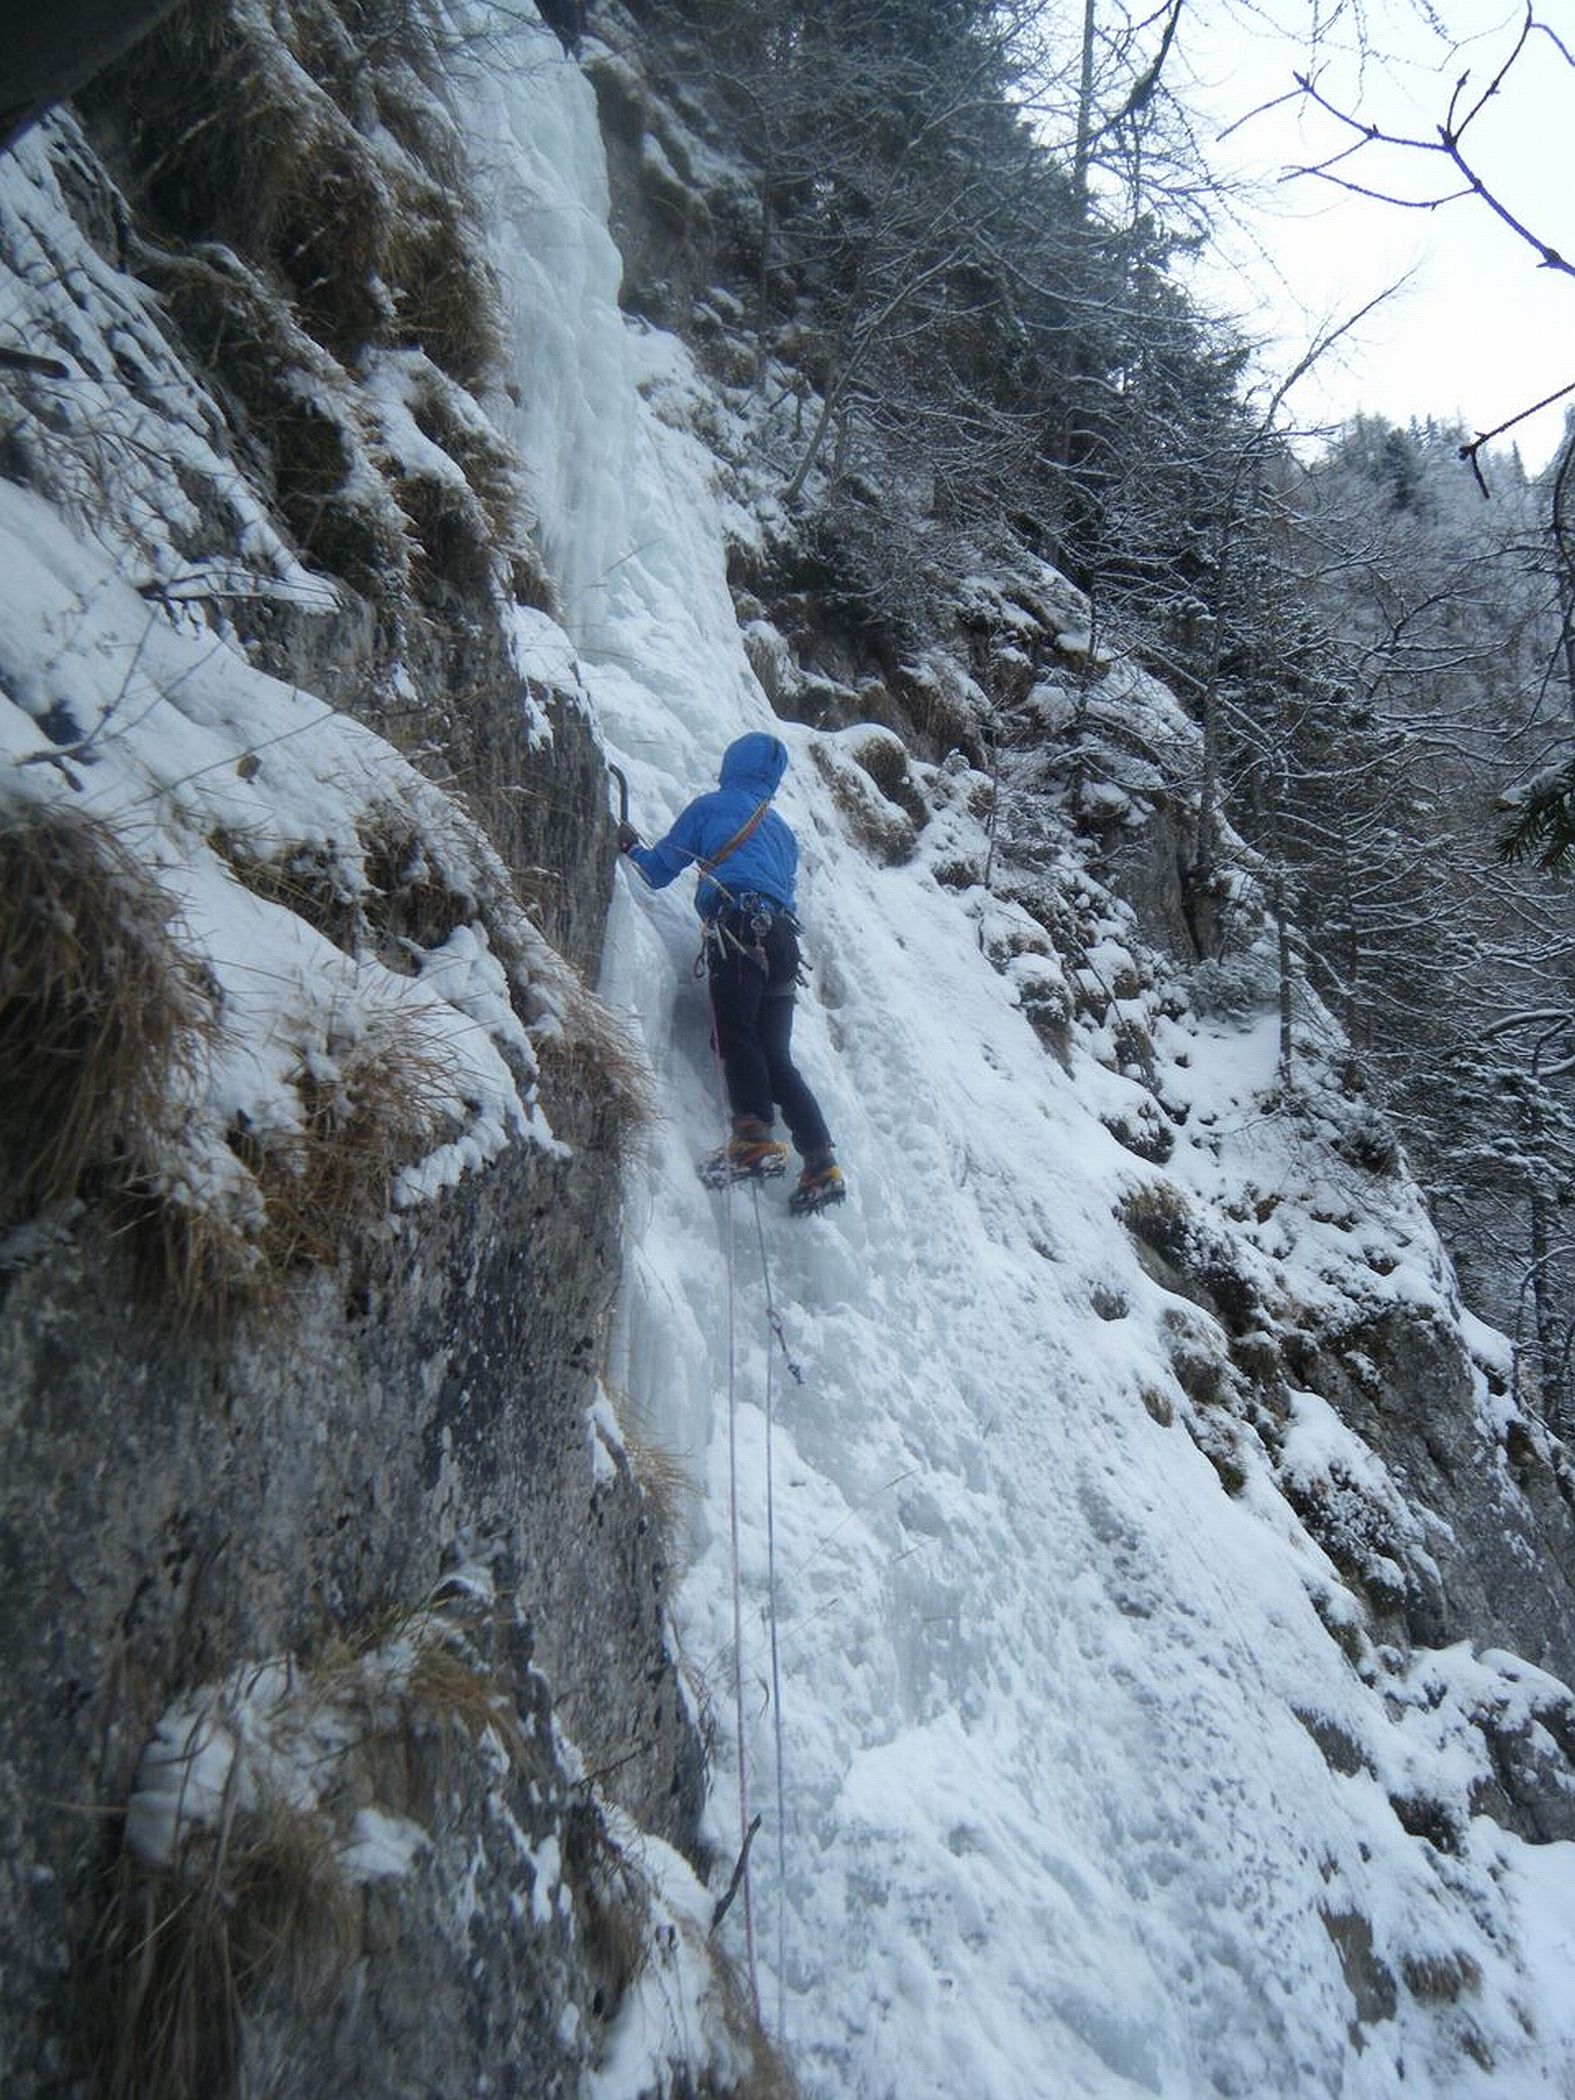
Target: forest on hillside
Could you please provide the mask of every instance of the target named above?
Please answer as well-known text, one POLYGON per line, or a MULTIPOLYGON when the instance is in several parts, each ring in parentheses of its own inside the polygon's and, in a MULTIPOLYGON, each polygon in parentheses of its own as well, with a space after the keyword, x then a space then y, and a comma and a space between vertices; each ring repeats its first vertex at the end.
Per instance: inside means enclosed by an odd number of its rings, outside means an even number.
MULTIPOLYGON (((1090 677, 1107 646, 1133 651, 1178 693, 1205 730, 1202 776, 1173 782, 1195 813, 1186 877, 1193 936, 1222 1000, 1280 999, 1285 1084, 1296 1085, 1296 1030, 1316 1039, 1332 1016, 1351 1044, 1350 1084, 1372 1100, 1374 1147, 1406 1147, 1479 1311, 1514 1337, 1527 1387, 1556 1425, 1569 1419, 1575 1334, 1575 936, 1567 872, 1575 667, 1574 424, 1549 468, 1529 476, 1511 444, 1485 451, 1461 428, 1363 417, 1312 442, 1290 424, 1285 375, 1264 377, 1254 345, 1197 304, 1184 266, 1228 201, 1215 195, 1192 116, 1170 92, 1166 66, 1180 5, 1148 18, 903 0, 828 0, 761 11, 732 0, 645 0, 651 64, 679 96, 703 82, 716 144, 753 179, 716 188, 706 237, 738 303, 724 315, 671 279, 627 284, 629 304, 685 334, 748 410, 757 450, 781 482, 780 557, 841 605, 851 650, 888 670, 971 572, 1025 551, 1057 565, 1088 596, 1090 677), (1232 936, 1246 899, 1273 912, 1281 948, 1274 986, 1243 983, 1232 936), (1249 852, 1224 845, 1225 818, 1249 852)), ((1128 764, 1077 711, 1050 721, 1025 692, 992 726, 1005 823, 1031 832, 1042 797, 1073 800, 1090 831, 1110 823, 1128 764)))

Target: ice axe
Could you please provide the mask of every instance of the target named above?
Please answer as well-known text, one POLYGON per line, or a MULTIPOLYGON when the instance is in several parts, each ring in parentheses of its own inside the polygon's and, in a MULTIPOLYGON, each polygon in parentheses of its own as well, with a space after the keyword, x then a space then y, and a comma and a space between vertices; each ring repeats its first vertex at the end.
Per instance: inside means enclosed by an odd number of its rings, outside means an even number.
POLYGON ((619 808, 619 836, 620 850, 626 850, 626 837, 628 843, 638 842, 629 819, 629 790, 626 776, 620 767, 610 762, 607 769, 617 787, 619 808))

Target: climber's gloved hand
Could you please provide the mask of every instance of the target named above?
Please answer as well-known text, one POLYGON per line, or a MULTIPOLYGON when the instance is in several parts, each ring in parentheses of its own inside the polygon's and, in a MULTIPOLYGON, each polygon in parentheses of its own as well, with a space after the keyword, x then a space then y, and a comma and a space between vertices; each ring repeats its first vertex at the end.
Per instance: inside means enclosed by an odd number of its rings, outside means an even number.
POLYGON ((619 822, 616 835, 619 853, 628 853, 639 841, 639 836, 633 827, 626 822, 619 822))

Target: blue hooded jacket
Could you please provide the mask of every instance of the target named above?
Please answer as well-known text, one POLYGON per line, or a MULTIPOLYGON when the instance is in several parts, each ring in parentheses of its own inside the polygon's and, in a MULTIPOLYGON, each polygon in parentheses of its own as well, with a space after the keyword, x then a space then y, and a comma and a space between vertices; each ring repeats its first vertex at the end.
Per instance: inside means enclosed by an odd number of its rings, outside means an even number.
MULTIPOLYGON (((697 861, 712 861, 774 793, 787 767, 787 751, 778 737, 754 731, 735 740, 723 754, 719 787, 697 798, 682 813, 666 836, 652 847, 633 846, 628 853, 652 888, 662 888, 697 861)), ((745 842, 716 865, 715 879, 702 872, 696 889, 696 906, 703 920, 718 916, 732 899, 754 892, 792 913, 795 908, 795 879, 799 848, 789 825, 770 809, 745 842)))

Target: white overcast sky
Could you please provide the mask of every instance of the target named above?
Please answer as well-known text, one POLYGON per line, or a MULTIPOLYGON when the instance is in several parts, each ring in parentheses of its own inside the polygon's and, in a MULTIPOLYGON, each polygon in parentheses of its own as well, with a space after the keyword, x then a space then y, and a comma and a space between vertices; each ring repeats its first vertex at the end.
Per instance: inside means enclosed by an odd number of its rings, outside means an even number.
MULTIPOLYGON (((1422 212, 1344 194, 1312 176, 1278 180, 1285 168, 1325 158, 1352 135, 1292 103, 1239 124, 1250 111, 1293 90, 1293 72, 1307 67, 1308 0, 1269 0, 1278 22, 1241 0, 1193 0, 1197 11, 1184 16, 1179 55, 1198 83, 1187 95, 1213 117, 1207 132, 1238 126, 1216 150, 1221 165, 1271 186, 1244 233, 1225 234, 1226 255, 1202 268, 1198 288, 1209 303, 1241 314, 1249 335, 1279 338, 1264 368, 1277 379, 1322 326, 1353 312, 1409 270, 1412 286, 1339 346, 1290 400, 1295 419, 1306 424, 1372 410, 1393 419, 1458 415, 1471 432, 1491 428, 1575 379, 1575 277, 1539 266, 1535 253, 1474 197, 1422 212)), ((1525 12, 1511 0, 1438 0, 1444 35, 1409 0, 1371 0, 1364 10, 1366 42, 1390 60, 1358 59, 1353 8, 1324 9, 1335 26, 1321 49, 1321 82, 1330 99, 1383 129, 1432 139, 1448 110, 1452 85, 1469 69, 1473 88, 1486 87, 1515 43, 1525 12)), ((1575 72, 1551 37, 1536 34, 1496 97, 1466 132, 1466 148, 1485 184, 1543 240, 1575 259, 1575 72)), ((1396 195, 1423 197, 1459 188, 1459 177, 1440 154, 1394 154, 1375 144, 1341 168, 1350 180, 1396 195)), ((1529 466, 1541 466, 1559 438, 1565 403, 1513 432, 1529 466)), ((1575 55, 1575 0, 1536 0, 1538 16, 1575 55)))

